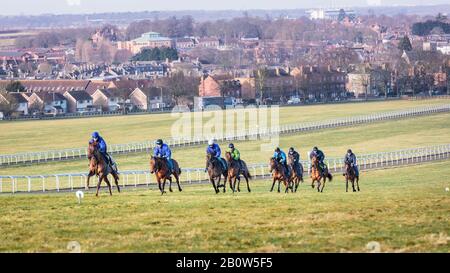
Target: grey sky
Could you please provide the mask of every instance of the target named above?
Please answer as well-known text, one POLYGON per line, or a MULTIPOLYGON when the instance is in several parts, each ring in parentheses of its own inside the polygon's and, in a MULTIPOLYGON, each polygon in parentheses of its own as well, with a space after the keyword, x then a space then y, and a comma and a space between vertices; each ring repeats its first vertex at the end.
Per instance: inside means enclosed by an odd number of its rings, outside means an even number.
MULTIPOLYGON (((249 9, 291 9, 321 7, 329 7, 333 5, 337 7, 366 6, 369 4, 394 5, 405 5, 424 4, 422 0, 318 0, 246 0, 230 0, 222 1, 200 0, 128 0, 11 0, 1 0, 0 5, 0 15, 34 14, 53 13, 96 13, 109 12, 157 10, 213 10, 232 9, 236 10, 249 9)), ((426 5, 437 4, 448 4, 450 0, 427 0, 426 5)))

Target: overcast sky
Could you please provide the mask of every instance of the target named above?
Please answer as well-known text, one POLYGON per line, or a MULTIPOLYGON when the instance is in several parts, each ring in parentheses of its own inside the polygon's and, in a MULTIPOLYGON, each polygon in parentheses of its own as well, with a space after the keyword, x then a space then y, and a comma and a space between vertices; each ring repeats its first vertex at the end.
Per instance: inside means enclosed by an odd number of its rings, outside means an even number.
MULTIPOLYGON (((53 13, 57 14, 66 13, 93 13, 112 12, 131 11, 192 10, 211 10, 232 9, 236 10, 251 9, 291 9, 334 6, 339 7, 378 5, 404 5, 425 4, 423 0, 321 0, 228 0, 224 1, 204 0, 117 0, 0 0, 0 15, 34 14, 53 13)), ((437 4, 448 4, 450 0, 427 0, 426 5, 437 4)))

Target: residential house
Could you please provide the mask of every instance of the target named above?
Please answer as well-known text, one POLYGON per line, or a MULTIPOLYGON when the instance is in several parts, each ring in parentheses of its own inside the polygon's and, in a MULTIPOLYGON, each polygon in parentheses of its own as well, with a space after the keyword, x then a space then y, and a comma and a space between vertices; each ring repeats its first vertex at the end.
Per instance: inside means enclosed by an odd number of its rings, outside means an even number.
POLYGON ((66 98, 68 107, 68 111, 69 113, 73 113, 77 112, 79 113, 90 112, 95 112, 99 111, 99 107, 94 106, 93 102, 93 98, 85 91, 81 90, 83 91, 68 91, 64 93, 64 97, 66 98))
POLYGON ((48 92, 44 91, 44 92, 33 93, 28 99, 29 104, 31 109, 35 109, 46 114, 54 114, 54 115, 67 113, 67 101, 63 94, 55 92, 48 92))
POLYGON ((12 103, 17 106, 16 107, 15 112, 21 115, 27 115, 29 114, 28 101, 23 95, 22 93, 7 93, 6 97, 1 94, 0 95, 0 102, 5 102, 9 104, 12 103))
POLYGON ((297 90, 305 99, 314 100, 324 100, 345 98, 347 96, 346 83, 346 73, 334 69, 330 66, 302 66, 289 72, 294 78, 294 86, 297 90))
POLYGON ((387 69, 387 67, 370 66, 366 66, 358 67, 352 72, 348 73, 347 78, 348 76, 347 89, 348 91, 353 93, 357 97, 365 97, 367 92, 367 96, 370 97, 376 96, 387 91, 389 93, 392 89, 392 84, 391 71, 387 69))
POLYGON ((94 92, 92 96, 94 105, 101 107, 102 111, 116 111, 122 109, 125 105, 130 103, 128 99, 129 92, 124 90, 114 89, 99 89, 94 92))
POLYGON ((242 97, 241 90, 241 86, 240 82, 236 80, 230 75, 225 74, 223 75, 206 75, 201 77, 201 81, 199 87, 199 97, 216 97, 220 96, 240 98, 242 97))
POLYGON ((151 87, 149 88, 137 88, 130 93, 129 98, 130 102, 136 109, 148 111, 152 109, 158 109, 163 108, 170 104, 170 102, 167 97, 162 96, 165 92, 163 87, 151 87))

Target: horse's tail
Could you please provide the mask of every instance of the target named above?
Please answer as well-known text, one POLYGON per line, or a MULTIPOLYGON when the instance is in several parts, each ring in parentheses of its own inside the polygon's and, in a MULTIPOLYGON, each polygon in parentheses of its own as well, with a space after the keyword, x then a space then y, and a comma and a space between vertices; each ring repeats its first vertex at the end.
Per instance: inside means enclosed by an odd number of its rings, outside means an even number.
POLYGON ((244 171, 249 179, 252 179, 253 177, 250 173, 248 169, 247 165, 245 161, 241 160, 244 170, 244 171))
POLYGON ((327 173, 327 177, 331 183, 332 179, 333 181, 333 177, 331 173, 327 173))

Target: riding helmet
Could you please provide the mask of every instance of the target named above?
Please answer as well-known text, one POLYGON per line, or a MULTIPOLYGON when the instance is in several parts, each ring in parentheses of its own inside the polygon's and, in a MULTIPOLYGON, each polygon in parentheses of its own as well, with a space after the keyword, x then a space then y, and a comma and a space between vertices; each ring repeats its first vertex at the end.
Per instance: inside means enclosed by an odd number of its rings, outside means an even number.
POLYGON ((97 139, 98 139, 100 135, 99 134, 98 132, 93 132, 92 134, 92 138, 97 139))
POLYGON ((208 142, 208 145, 211 146, 215 143, 215 140, 214 139, 210 139, 208 142))
POLYGON ((234 148, 234 144, 232 143, 230 143, 228 147, 232 149, 234 148))
POLYGON ((318 147, 314 147, 313 150, 313 151, 317 151, 318 149, 318 147))
POLYGON ((292 147, 289 148, 289 153, 293 153, 294 152, 294 148, 292 147))
POLYGON ((349 149, 347 151, 348 154, 351 154, 353 152, 351 151, 353 150, 349 149))
POLYGON ((275 152, 280 152, 280 148, 278 146, 275 150, 275 152))
POLYGON ((156 145, 162 145, 163 144, 163 140, 161 139, 159 139, 156 141, 156 145))

